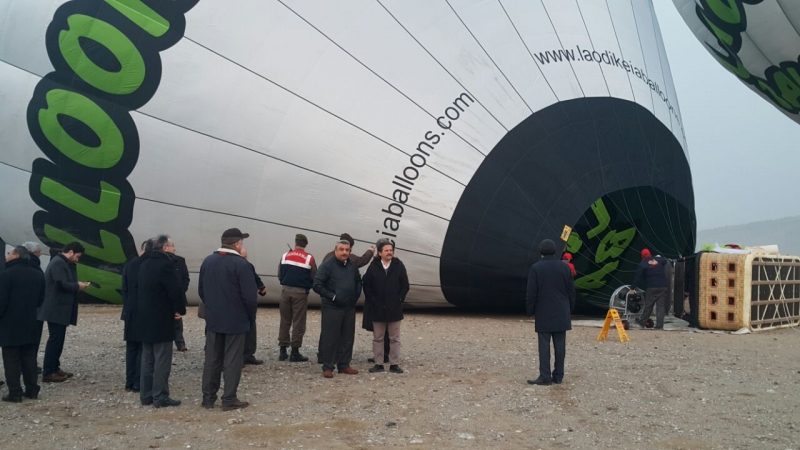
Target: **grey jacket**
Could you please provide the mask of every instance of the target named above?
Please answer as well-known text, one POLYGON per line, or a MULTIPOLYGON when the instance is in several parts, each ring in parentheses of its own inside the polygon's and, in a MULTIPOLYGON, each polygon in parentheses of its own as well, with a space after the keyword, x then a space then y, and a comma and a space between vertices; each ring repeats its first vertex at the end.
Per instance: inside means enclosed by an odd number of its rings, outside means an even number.
POLYGON ((354 307, 361 294, 362 288, 362 280, 359 270, 353 262, 348 260, 345 264, 334 257, 326 261, 320 266, 314 279, 313 290, 321 296, 323 306, 342 308, 344 309, 354 307))
POLYGON ((203 304, 207 331, 222 334, 244 334, 250 331, 250 323, 256 318, 257 304, 257 288, 252 266, 242 257, 235 252, 230 250, 220 249, 205 259, 200 268, 198 293, 203 304))
POLYGON ((38 321, 51 322, 61 325, 77 325, 78 309, 77 295, 79 290, 76 265, 69 262, 60 254, 52 258, 45 272, 45 298, 38 314, 38 321))

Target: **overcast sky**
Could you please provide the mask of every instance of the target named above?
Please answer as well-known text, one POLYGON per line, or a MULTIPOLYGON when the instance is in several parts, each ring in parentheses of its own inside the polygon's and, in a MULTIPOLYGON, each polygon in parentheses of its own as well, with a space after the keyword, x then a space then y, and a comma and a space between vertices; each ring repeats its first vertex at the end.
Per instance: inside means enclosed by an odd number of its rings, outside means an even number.
POLYGON ((800 215, 800 203, 797 199, 800 163, 800 125, 789 119, 721 67, 690 31, 670 0, 653 0, 671 67, 687 137, 693 175, 697 217, 699 230, 722 226, 800 215))

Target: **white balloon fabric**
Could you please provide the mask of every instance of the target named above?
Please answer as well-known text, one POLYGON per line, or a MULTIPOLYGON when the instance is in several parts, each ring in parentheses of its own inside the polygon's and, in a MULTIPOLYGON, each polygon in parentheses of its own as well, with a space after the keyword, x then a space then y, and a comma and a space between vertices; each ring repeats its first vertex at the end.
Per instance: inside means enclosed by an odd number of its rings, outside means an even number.
POLYGON ((800 121, 800 2, 793 0, 673 0, 680 13, 692 31, 719 63, 754 91, 796 122, 800 121))
POLYGON ((193 274, 189 300, 196 301, 196 277, 203 258, 218 247, 222 231, 233 226, 251 234, 245 246, 269 290, 267 302, 279 299, 278 262, 297 232, 305 234, 319 263, 344 231, 356 238, 355 253, 362 253, 379 238, 392 238, 412 280, 409 303, 520 308, 524 303, 528 268, 539 259, 538 242, 548 237, 573 254, 582 298, 602 306, 617 285, 629 284, 641 247, 675 257, 694 250, 695 226, 693 193, 681 115, 651 0, 350 0, 343 3, 319 0, 72 0, 0 0, 4 18, 0 39, 0 235, 8 243, 37 240, 54 249, 76 239, 88 248, 78 267, 79 278, 100 285, 85 292, 95 300, 119 303, 122 268, 145 239, 162 233, 171 235, 193 274))

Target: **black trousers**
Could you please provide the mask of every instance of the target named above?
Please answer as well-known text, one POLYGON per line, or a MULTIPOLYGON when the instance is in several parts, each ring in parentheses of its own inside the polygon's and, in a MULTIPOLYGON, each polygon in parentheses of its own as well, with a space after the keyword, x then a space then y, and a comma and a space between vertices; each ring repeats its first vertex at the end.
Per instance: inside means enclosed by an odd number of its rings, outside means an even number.
POLYGON ((664 321, 668 308, 668 288, 648 288, 645 292, 644 306, 641 313, 640 320, 644 322, 651 317, 652 311, 655 305, 656 311, 656 322, 655 326, 659 328, 663 327, 664 321))
POLYGON ((23 392, 20 382, 20 376, 24 381, 26 391, 33 394, 38 394, 40 388, 38 384, 38 378, 36 367, 37 343, 20 346, 8 347, 2 347, 2 355, 6 382, 8 387, 10 397, 18 397, 22 396, 23 392))
POLYGON ((60 358, 62 354, 66 335, 67 325, 62 325, 51 322, 48 322, 49 337, 46 345, 43 366, 43 376, 50 375, 56 373, 60 370, 60 358))
POLYGON ((566 331, 561 332, 545 333, 543 332, 537 333, 538 348, 540 364, 540 377, 545 380, 559 382, 564 378, 564 365, 566 349, 566 331), (550 362, 551 358, 550 353, 550 343, 552 339, 555 352, 555 363, 554 368, 551 373, 550 362))
POLYGON ((125 387, 129 389, 138 389, 140 386, 142 353, 142 346, 141 342, 126 341, 126 354, 125 358, 126 368, 126 378, 125 387))
POLYGON ((175 337, 174 341, 176 346, 176 349, 180 350, 182 348, 186 347, 183 331, 184 331, 183 320, 175 320, 175 337))
POLYGON ((250 323, 250 331, 245 334, 244 347, 244 360, 249 361, 256 360, 255 355, 257 348, 257 325, 255 317, 250 323))
POLYGON ((335 368, 342 370, 350 366, 352 357, 355 332, 356 316, 355 307, 343 309, 323 305, 321 325, 322 332, 321 341, 321 357, 323 364, 323 371, 331 371, 335 368))
MULTIPOLYGON (((37 321, 38 329, 38 340, 36 345, 37 351, 37 358, 38 356, 38 352, 41 347, 41 340, 43 332, 44 322, 40 321, 37 321)), ((38 364, 37 362, 37 366, 38 368, 38 364)))

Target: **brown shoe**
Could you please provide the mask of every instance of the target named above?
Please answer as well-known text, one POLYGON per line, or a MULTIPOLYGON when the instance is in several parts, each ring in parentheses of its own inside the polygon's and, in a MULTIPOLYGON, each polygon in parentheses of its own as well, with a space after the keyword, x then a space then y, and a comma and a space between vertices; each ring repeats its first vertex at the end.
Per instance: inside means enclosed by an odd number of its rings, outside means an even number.
POLYGON ((223 403, 222 408, 223 411, 228 411, 240 409, 243 409, 251 405, 247 402, 239 401, 237 400, 236 402, 225 405, 223 403))
POLYGON ((60 370, 56 373, 60 376, 66 378, 71 378, 75 375, 73 373, 67 372, 64 371, 59 369, 60 370))
POLYGON ((338 370, 339 373, 347 374, 350 375, 354 375, 359 373, 358 370, 348 366, 347 368, 338 370))
POLYGON ((188 351, 188 348, 184 346, 185 347, 181 347, 176 350, 179 352, 184 352, 188 351))
POLYGON ((328 370, 323 372, 323 377, 328 378, 333 378, 333 371, 328 370))
POLYGON ((42 377, 42 382, 45 383, 49 383, 53 382, 57 383, 59 382, 63 382, 67 380, 67 377, 62 376, 57 373, 52 373, 54 374, 47 375, 42 377))

